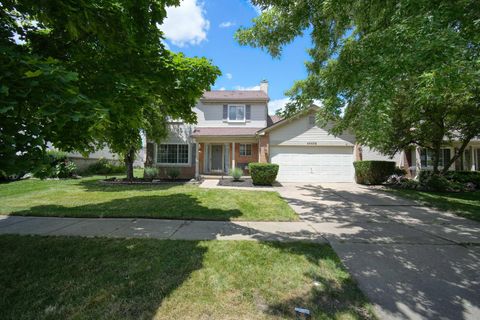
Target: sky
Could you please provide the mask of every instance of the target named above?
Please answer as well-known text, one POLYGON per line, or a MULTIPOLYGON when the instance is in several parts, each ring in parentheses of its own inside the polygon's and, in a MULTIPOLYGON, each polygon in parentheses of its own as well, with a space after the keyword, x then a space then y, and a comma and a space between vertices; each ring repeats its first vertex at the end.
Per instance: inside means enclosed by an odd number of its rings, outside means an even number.
POLYGON ((297 39, 283 49, 283 55, 279 58, 273 58, 262 49, 239 45, 234 38, 235 31, 240 27, 247 27, 252 25, 252 19, 259 15, 259 10, 252 5, 248 0, 183 0, 180 6, 167 8, 167 17, 163 24, 160 28, 164 31, 168 48, 175 52, 182 52, 189 57, 202 56, 211 60, 213 64, 219 67, 222 73, 212 88, 214 90, 223 90, 248 89, 257 90, 261 80, 268 80, 270 101, 269 106, 269 113, 274 114, 276 110, 282 107, 288 100, 284 94, 293 84, 295 80, 300 80, 306 77, 305 61, 309 59, 306 51, 310 45, 310 40, 308 36, 297 39))

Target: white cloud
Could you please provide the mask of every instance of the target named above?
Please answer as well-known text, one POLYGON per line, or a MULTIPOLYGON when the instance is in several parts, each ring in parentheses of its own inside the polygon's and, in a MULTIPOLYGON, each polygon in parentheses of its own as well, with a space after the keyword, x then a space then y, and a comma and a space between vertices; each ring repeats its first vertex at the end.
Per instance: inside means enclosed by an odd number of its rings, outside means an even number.
POLYGON ((178 7, 169 7, 166 9, 167 13, 167 17, 159 28, 164 32, 166 38, 178 47, 183 47, 187 45, 197 45, 206 40, 210 23, 205 16, 205 11, 202 3, 198 3, 197 0, 183 0, 178 7))
POLYGON ((246 91, 260 90, 260 86, 259 85, 248 87, 246 87, 238 85, 233 88, 236 90, 248 90, 246 91))
POLYGON ((234 76, 230 73, 226 73, 225 76, 228 80, 231 80, 233 77, 234 76))
POLYGON ((289 100, 289 98, 281 98, 283 99, 271 100, 269 101, 268 106, 268 113, 272 115, 276 113, 277 110, 283 109, 286 104, 289 100))
POLYGON ((235 24, 234 22, 226 21, 227 22, 223 22, 218 26, 221 28, 228 28, 234 26, 235 24))

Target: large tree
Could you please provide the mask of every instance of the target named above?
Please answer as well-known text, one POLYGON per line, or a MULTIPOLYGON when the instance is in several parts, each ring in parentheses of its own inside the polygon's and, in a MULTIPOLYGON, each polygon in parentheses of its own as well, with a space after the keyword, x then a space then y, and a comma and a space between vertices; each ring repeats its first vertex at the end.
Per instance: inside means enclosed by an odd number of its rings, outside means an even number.
MULTIPOLYGON (((127 178, 133 178, 133 161, 136 153, 141 146, 141 131, 146 132, 150 138, 158 141, 166 135, 166 117, 182 118, 191 122, 196 120, 191 108, 203 91, 208 89, 219 74, 219 70, 204 58, 187 58, 180 54, 175 54, 167 50, 162 43, 163 34, 158 27, 166 16, 165 6, 178 5, 179 0, 147 1, 109 0, 63 1, 59 2, 26 0, 21 1, 2 1, 3 9, 10 14, 21 13, 21 20, 33 22, 30 27, 15 31, 27 42, 21 47, 31 55, 48 58, 58 62, 65 70, 72 72, 78 92, 89 100, 91 109, 95 105, 94 122, 80 121, 84 127, 78 136, 89 140, 88 147, 106 145, 113 151, 123 155, 127 168, 127 178)), ((77 149, 81 151, 89 151, 86 147, 74 140, 64 144, 65 136, 59 141, 52 141, 55 145, 64 149, 77 149)), ((68 109, 65 114, 71 115, 76 110, 68 109)), ((76 125, 67 129, 77 130, 76 125)), ((14 23, 20 21, 17 16, 14 23)), ((46 119, 41 118, 40 123, 46 119)))
POLYGON ((312 60, 306 63, 308 78, 296 82, 287 93, 293 100, 283 112, 287 116, 309 106, 315 99, 323 102, 319 117, 323 121, 334 121, 333 134, 349 128, 355 132, 358 142, 391 155, 411 145, 417 145, 433 151, 433 170, 438 173, 441 147, 455 140, 461 143, 450 164, 460 156, 471 139, 480 134, 480 2, 473 0, 452 1, 410 0, 390 1, 376 0, 368 1, 356 0, 310 1, 254 0, 263 10, 261 15, 255 19, 252 27, 238 30, 236 36, 240 43, 264 48, 274 57, 281 56, 281 47, 307 32, 312 40, 312 47, 309 51, 312 60))

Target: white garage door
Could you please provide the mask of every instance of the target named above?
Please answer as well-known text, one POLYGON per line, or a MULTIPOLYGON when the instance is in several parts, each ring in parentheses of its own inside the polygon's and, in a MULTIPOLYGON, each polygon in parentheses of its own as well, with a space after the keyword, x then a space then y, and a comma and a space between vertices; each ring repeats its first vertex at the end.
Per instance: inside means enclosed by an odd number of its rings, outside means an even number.
POLYGON ((276 180, 283 182, 350 182, 354 181, 353 157, 353 147, 316 147, 300 146, 296 147, 278 146, 272 146, 270 149, 270 155, 271 162, 279 165, 279 172, 276 180))

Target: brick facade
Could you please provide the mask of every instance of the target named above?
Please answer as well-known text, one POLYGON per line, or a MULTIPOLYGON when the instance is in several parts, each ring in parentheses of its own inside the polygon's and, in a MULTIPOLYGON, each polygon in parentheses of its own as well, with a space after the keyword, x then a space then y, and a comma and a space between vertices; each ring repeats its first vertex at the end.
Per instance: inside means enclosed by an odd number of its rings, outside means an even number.
POLYGON ((267 163, 269 160, 269 153, 268 155, 269 149, 269 136, 267 132, 265 135, 260 136, 259 151, 258 162, 265 163, 267 163))

